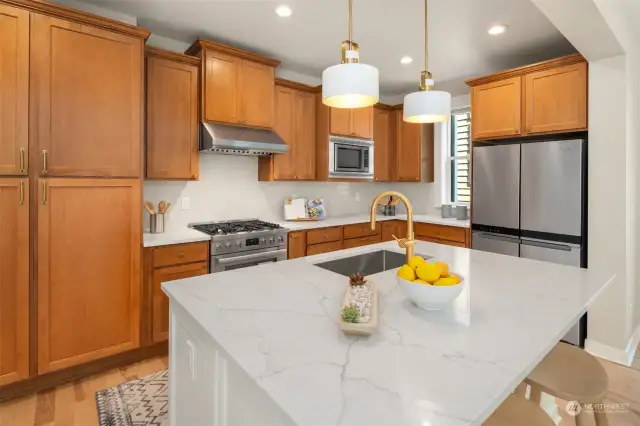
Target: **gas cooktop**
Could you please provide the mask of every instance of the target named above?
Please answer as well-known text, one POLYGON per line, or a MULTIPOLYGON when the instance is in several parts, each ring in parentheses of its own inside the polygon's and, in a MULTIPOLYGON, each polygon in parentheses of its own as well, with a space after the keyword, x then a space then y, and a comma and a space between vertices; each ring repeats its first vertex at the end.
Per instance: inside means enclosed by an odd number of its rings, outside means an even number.
POLYGON ((193 224, 189 227, 213 236, 220 235, 228 235, 264 231, 268 231, 280 229, 284 229, 281 225, 254 219, 248 220, 238 220, 219 222, 203 223, 193 224))

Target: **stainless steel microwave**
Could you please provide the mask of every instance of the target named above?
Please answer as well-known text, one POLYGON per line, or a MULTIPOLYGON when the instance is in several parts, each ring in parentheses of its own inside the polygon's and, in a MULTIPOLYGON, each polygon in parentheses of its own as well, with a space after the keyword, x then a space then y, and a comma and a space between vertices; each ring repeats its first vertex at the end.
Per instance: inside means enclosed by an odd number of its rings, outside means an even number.
POLYGON ((364 140, 334 136, 330 136, 329 141, 329 177, 368 179, 373 179, 374 175, 374 147, 373 140, 364 140))

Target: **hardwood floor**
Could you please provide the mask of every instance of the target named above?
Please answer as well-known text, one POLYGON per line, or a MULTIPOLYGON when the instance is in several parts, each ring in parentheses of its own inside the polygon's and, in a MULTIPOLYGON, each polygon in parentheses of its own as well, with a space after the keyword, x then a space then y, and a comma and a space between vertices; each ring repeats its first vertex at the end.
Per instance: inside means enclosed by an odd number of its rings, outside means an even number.
MULTIPOLYGON (((95 398, 96 391, 168 368, 168 358, 164 356, 137 363, 127 367, 116 369, 45 392, 0 404, 0 426, 98 426, 95 398)), ((608 414, 610 426, 640 426, 640 348, 632 367, 624 367, 607 361, 601 360, 610 378, 610 392, 606 402, 624 404, 628 407, 626 411, 608 414)), ((565 402, 559 400, 559 411, 563 418, 560 426, 575 426, 575 419, 565 413, 565 402)), ((590 418, 587 426, 595 425, 590 418)))
POLYGON ((0 426, 98 426, 95 398, 96 391, 106 388, 168 368, 168 360, 166 356, 144 361, 125 367, 108 371, 102 374, 94 376, 30 396, 0 404, 0 426))

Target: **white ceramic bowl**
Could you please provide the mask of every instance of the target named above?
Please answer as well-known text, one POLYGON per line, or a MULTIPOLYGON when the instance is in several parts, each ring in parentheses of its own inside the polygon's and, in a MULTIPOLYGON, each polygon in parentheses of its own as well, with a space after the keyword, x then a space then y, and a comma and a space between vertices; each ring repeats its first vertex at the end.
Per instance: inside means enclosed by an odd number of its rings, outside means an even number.
POLYGON ((453 273, 462 281, 454 286, 436 286, 417 283, 405 280, 396 276, 398 284, 406 297, 412 301, 420 308, 426 310, 440 310, 450 305, 460 294, 464 288, 464 279, 461 275, 453 273))

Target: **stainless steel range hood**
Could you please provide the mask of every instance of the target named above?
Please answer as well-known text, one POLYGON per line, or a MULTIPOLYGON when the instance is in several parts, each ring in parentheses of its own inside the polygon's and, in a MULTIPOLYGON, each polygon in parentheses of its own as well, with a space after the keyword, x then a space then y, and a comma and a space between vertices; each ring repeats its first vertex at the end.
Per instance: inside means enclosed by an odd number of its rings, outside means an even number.
POLYGON ((200 151, 203 152, 234 155, 244 155, 259 156, 275 154, 279 154, 287 152, 288 148, 284 140, 279 137, 275 131, 260 129, 241 127, 223 124, 206 122, 202 122, 201 126, 200 145, 200 151))

